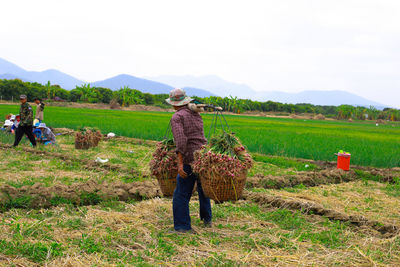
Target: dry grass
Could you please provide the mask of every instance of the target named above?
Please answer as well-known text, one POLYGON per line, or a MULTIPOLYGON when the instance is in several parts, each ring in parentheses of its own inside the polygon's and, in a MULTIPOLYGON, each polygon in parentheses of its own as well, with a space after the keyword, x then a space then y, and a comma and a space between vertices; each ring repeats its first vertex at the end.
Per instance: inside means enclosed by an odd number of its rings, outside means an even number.
MULTIPOLYGON (((198 216, 198 204, 195 198, 190 205, 193 227, 197 234, 181 234, 171 233, 173 224, 171 199, 154 198, 149 200, 124 202, 112 200, 104 201, 92 206, 75 206, 66 204, 46 209, 10 209, 0 214, 0 265, 7 266, 102 266, 150 265, 242 266, 330 266, 334 265, 355 266, 394 266, 400 263, 400 235, 388 238, 369 227, 361 227, 330 220, 322 216, 303 214, 299 212, 259 205, 249 200, 213 205, 213 228, 204 228, 198 216)), ((50 186, 57 184, 70 184, 78 187, 89 179, 100 182, 130 183, 147 179, 149 157, 154 149, 150 144, 131 139, 102 141, 98 147, 85 151, 73 149, 74 141, 72 136, 58 137, 59 147, 45 149, 55 153, 64 153, 77 160, 65 161, 51 155, 32 154, 23 150, 0 150, 0 183, 28 186, 38 182, 50 186), (89 169, 85 167, 88 160, 94 161, 97 157, 108 158, 113 166, 122 165, 125 169, 120 172, 100 168, 89 169), (130 174, 125 170, 137 170, 130 174)), ((400 197, 387 190, 388 184, 370 181, 354 181, 346 183, 329 184, 312 187, 298 186, 277 190, 253 187, 249 189, 263 194, 313 202, 349 215, 363 215, 369 219, 400 226, 398 211, 400 197)), ((262 171, 262 175, 289 175, 297 171, 292 168, 286 168, 268 163, 257 162, 253 176, 262 171)))
MULTIPOLYGON (((303 240, 287 238, 295 230, 287 230, 276 222, 265 220, 254 212, 245 210, 249 203, 241 201, 235 204, 223 204, 213 208, 219 218, 215 219, 213 229, 203 228, 197 217, 193 217, 194 225, 197 234, 171 234, 172 218, 171 201, 166 199, 154 199, 132 204, 121 204, 123 209, 118 211, 98 206, 76 209, 60 207, 24 215, 22 211, 10 211, 2 215, 4 222, 1 227, 0 239, 11 241, 10 233, 15 234, 15 221, 22 225, 20 231, 24 237, 24 242, 36 242, 47 239, 39 229, 48 227, 54 241, 64 245, 63 256, 47 261, 47 266, 82 266, 86 265, 115 266, 119 263, 140 265, 144 263, 152 265, 218 265, 223 264, 234 265, 273 265, 286 266, 299 265, 304 266, 339 265, 363 265, 396 263, 400 258, 396 250, 400 248, 399 237, 384 239, 372 235, 367 231, 356 231, 350 226, 339 232, 345 243, 337 247, 331 248, 325 244, 315 243, 310 240, 303 240), (93 242, 86 246, 79 243, 84 237, 91 237, 93 242), (52 211, 52 216, 37 220, 38 214, 52 211), (72 222, 79 219, 79 225, 64 225, 60 222, 72 222), (38 234, 23 234, 28 229, 37 229, 38 234), (120 256, 110 257, 110 252, 115 252, 120 256)), ((330 226, 324 225, 324 219, 318 216, 306 216, 303 223, 310 223, 314 232, 329 231, 330 226)), ((8 260, 28 266, 34 263, 8 256, 8 260)), ((270 209, 261 209, 260 212, 267 213, 277 211, 270 209)), ((199 207, 193 203, 190 208, 194 211, 199 207)))
POLYGON ((353 182, 338 184, 322 185, 317 187, 294 190, 296 192, 290 192, 283 190, 271 190, 270 193, 274 195, 278 196, 309 200, 323 205, 324 207, 336 210, 351 215, 361 215, 371 220, 377 220, 383 223, 398 225, 400 226, 400 216, 398 212, 398 207, 400 207, 400 198, 388 195, 386 189, 388 185, 378 182, 368 181, 367 185, 364 181, 353 181, 353 182))

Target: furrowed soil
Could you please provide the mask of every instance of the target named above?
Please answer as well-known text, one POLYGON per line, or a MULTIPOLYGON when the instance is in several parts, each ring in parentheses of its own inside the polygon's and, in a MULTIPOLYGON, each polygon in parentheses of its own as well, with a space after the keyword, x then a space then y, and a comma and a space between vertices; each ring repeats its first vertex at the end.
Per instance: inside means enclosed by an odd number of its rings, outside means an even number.
POLYGON ((400 204, 400 168, 383 169, 355 166, 348 172, 337 170, 334 163, 253 154, 256 164, 249 174, 246 187, 241 200, 213 205, 213 228, 205 228, 198 216, 199 205, 195 194, 190 205, 194 234, 177 234, 173 232, 172 201, 162 196, 156 180, 151 177, 148 165, 155 147, 155 142, 123 137, 102 140, 98 147, 87 150, 74 150, 73 130, 65 129, 56 129, 64 135, 58 136, 58 146, 41 146, 35 149, 25 144, 15 149, 6 143, 0 144, 0 266, 149 266, 160 265, 253 266, 259 265, 274 266, 323 266, 327 265, 364 266, 382 265, 393 266, 400 264, 400 216, 397 211, 400 204), (107 163, 97 163, 95 158, 108 159, 107 163))

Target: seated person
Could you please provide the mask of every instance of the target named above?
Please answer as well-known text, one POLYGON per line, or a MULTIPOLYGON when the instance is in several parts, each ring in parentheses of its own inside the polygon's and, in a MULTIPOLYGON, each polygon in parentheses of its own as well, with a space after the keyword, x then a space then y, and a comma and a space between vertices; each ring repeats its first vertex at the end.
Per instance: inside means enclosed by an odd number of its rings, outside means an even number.
POLYGON ((0 129, 1 131, 5 131, 7 133, 11 133, 11 128, 13 124, 13 122, 15 119, 15 115, 9 114, 6 117, 6 119, 3 124, 3 125, 0 129))
POLYGON ((14 115, 11 118, 12 123, 13 121, 13 125, 11 127, 11 133, 15 134, 16 129, 17 129, 20 122, 20 115, 14 115))
POLYGON ((11 133, 11 127, 13 124, 14 123, 10 120, 6 120, 4 123, 3 128, 2 126, 1 130, 6 132, 8 133, 11 133))
POLYGON ((39 125, 33 132, 35 135, 37 139, 37 141, 46 145, 51 144, 55 144, 56 140, 56 138, 53 132, 47 127, 45 123, 40 123, 39 125))

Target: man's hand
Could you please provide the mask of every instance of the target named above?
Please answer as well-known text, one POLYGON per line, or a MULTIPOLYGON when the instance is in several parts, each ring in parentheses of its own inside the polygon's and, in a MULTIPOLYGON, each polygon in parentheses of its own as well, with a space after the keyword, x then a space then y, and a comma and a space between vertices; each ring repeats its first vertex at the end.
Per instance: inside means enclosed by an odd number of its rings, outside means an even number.
POLYGON ((183 177, 183 179, 187 177, 187 173, 184 170, 183 165, 184 167, 183 161, 183 157, 181 153, 179 152, 177 153, 178 159, 178 174, 179 174, 182 179, 183 177))
POLYGON ((187 177, 187 173, 184 171, 183 166, 184 165, 178 165, 178 174, 179 174, 182 179, 183 177, 183 179, 187 177))

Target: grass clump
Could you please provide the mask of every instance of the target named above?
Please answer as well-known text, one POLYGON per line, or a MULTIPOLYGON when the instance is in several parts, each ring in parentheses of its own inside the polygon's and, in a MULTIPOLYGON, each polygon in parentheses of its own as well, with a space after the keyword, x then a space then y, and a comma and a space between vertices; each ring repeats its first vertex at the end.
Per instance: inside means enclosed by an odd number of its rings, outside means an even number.
MULTIPOLYGON (((15 140, 15 135, 10 133, 5 133, 4 131, 0 131, 0 143, 7 144, 13 144, 15 140)), ((27 136, 25 136, 21 139, 20 144, 29 144, 29 142, 26 137, 27 136)))
POLYGON ((121 211, 125 211, 126 210, 126 206, 125 203, 122 202, 117 200, 109 200, 105 201, 102 201, 100 204, 101 207, 105 210, 121 211))
POLYGON ((80 249, 85 252, 89 254, 95 253, 97 252, 101 252, 105 249, 104 248, 101 243, 97 242, 93 237, 86 234, 82 234, 82 238, 78 240, 77 241, 78 244, 80 249))
POLYGON ((301 183, 302 184, 298 184, 292 187, 286 187, 282 189, 286 191, 288 192, 295 193, 296 193, 306 189, 308 188, 303 184, 301 183))
POLYGON ((80 205, 84 205, 82 206, 89 205, 95 205, 99 204, 102 200, 102 198, 98 193, 94 192, 82 192, 80 195, 80 205))
POLYGON ((367 184, 369 180, 370 181, 381 182, 382 180, 382 176, 374 175, 368 172, 363 171, 358 169, 355 169, 354 171, 358 177, 362 180, 367 184))
POLYGON ((58 221, 57 225, 62 228, 67 228, 75 230, 81 229, 87 225, 83 222, 82 218, 76 217, 75 218, 71 218, 65 221, 64 220, 60 221, 58 221))
POLYGON ((65 198, 60 196, 55 196, 50 199, 50 203, 52 206, 67 205, 72 205, 73 203, 74 202, 70 199, 65 198))
POLYGON ((390 184, 387 184, 384 190, 388 196, 399 197, 400 197, 400 178, 398 177, 397 176, 394 180, 394 183, 390 184))
POLYGON ((8 199, 3 203, 0 204, 0 210, 4 212, 5 211, 10 210, 8 209, 19 208, 26 209, 31 207, 34 199, 34 197, 29 195, 24 195, 19 197, 13 198, 12 197, 8 195, 8 199))
POLYGON ((207 258, 202 265, 207 266, 215 266, 228 267, 241 266, 240 264, 234 261, 227 258, 226 259, 226 254, 222 253, 213 252, 210 257, 207 258))
POLYGON ((21 256, 33 261, 33 262, 40 263, 46 260, 63 255, 63 248, 60 243, 54 242, 47 244, 40 242, 35 243, 31 243, 19 241, 14 242, 5 240, 0 240, 0 251, 2 254, 9 255, 21 256))

